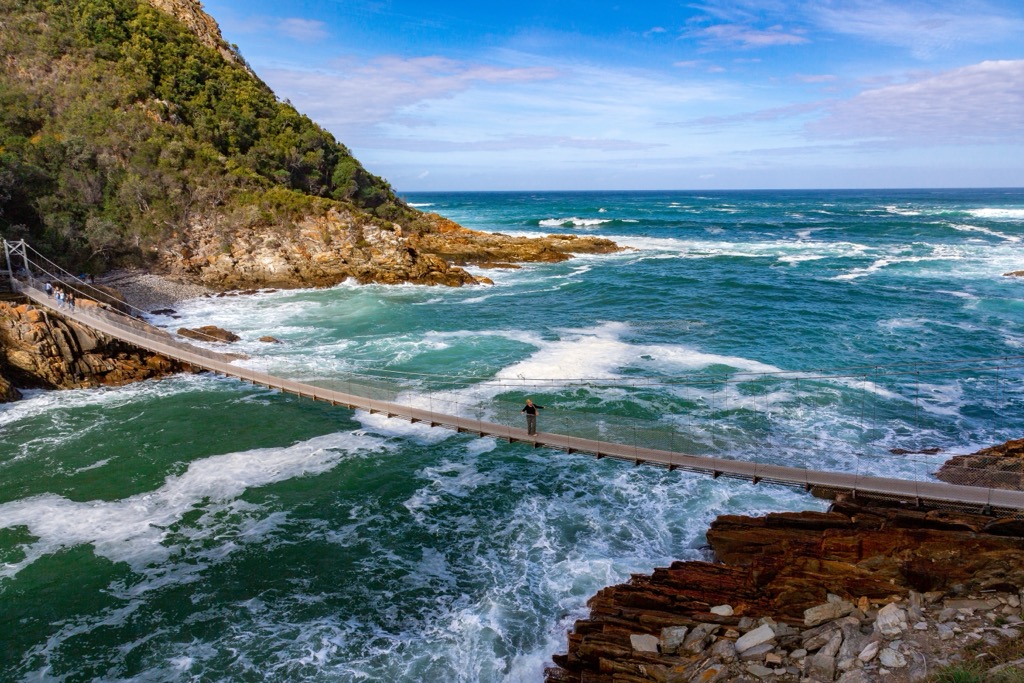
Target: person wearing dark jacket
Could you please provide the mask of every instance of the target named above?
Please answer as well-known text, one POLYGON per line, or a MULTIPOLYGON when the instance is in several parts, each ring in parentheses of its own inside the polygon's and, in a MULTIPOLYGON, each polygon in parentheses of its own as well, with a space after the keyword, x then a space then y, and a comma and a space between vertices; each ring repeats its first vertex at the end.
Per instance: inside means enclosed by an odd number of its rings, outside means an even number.
POLYGON ((534 404, 530 398, 526 399, 526 405, 521 409, 521 413, 526 413, 528 435, 535 435, 537 430, 537 411, 540 409, 544 409, 544 406, 534 404))

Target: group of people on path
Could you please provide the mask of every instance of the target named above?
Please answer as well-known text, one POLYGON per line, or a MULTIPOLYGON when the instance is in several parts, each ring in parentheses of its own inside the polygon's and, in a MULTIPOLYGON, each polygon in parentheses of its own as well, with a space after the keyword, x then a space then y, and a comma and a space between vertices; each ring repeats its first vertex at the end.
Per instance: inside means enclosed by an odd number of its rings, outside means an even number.
POLYGON ((76 299, 74 292, 69 289, 65 290, 61 285, 54 286, 48 281, 44 287, 46 293, 49 298, 54 298, 58 309, 62 309, 68 307, 71 311, 75 311, 76 299))

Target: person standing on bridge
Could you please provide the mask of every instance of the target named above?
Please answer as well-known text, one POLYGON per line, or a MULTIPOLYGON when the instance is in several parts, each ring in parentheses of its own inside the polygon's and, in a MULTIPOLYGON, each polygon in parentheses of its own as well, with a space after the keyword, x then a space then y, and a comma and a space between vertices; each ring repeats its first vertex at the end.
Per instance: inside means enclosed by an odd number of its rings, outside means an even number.
POLYGON ((526 415, 528 435, 536 435, 537 417, 537 411, 540 409, 544 409, 544 406, 534 404, 531 399, 527 398, 526 401, 526 405, 521 409, 521 413, 525 413, 526 415))

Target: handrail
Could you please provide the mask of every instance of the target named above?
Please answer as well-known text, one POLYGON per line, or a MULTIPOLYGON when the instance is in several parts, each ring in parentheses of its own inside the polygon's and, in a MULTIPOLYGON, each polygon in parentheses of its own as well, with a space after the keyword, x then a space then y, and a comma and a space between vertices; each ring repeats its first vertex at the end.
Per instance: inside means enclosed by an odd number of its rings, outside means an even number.
MULTIPOLYGON (((430 397, 430 408, 417 407, 395 400, 385 400, 365 395, 380 389, 351 379, 343 382, 347 392, 271 375, 234 364, 240 357, 232 354, 223 354, 179 341, 166 332, 135 319, 129 324, 99 306, 74 310, 57 310, 52 299, 33 285, 19 282, 17 286, 34 303, 112 337, 190 365, 259 385, 319 401, 450 429, 553 449, 657 466, 749 480, 756 483, 764 481, 810 489, 853 492, 857 495, 950 506, 1017 512, 1024 511, 1024 491, 861 475, 856 473, 818 471, 807 468, 769 464, 639 446, 637 439, 632 445, 556 432, 527 433, 526 429, 510 426, 517 416, 505 415, 501 422, 485 420, 480 407, 474 407, 477 417, 462 416, 464 406, 449 399, 430 397)), ((598 437, 600 425, 590 425, 598 437)))

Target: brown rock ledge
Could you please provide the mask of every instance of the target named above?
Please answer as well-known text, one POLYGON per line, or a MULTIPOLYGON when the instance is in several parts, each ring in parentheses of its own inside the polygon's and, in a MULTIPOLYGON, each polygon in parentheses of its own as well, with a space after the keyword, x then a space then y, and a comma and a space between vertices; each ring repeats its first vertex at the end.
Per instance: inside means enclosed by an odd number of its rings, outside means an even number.
POLYGON ((546 682, 629 683, 656 681, 770 680, 867 681, 906 681, 923 679, 915 661, 926 658, 931 665, 957 659, 959 650, 973 640, 1019 637, 1021 620, 1020 588, 1024 585, 1024 529, 1019 522, 969 513, 859 505, 840 497, 828 512, 779 513, 757 518, 723 515, 713 523, 707 535, 715 562, 676 562, 647 576, 635 574, 628 583, 603 589, 589 601, 590 617, 577 621, 568 638, 568 653, 553 657, 556 667, 546 670, 546 682), (902 609, 904 622, 892 626, 885 621, 902 609))
POLYGON ((1015 490, 1024 489, 1024 439, 1010 440, 1003 444, 980 450, 972 454, 955 456, 946 461, 935 475, 940 480, 956 484, 1015 490))
POLYGON ((580 253, 603 254, 622 250, 610 240, 588 236, 554 235, 539 238, 521 237, 470 230, 436 214, 423 214, 413 228, 366 217, 334 205, 324 208, 323 213, 306 217, 288 231, 275 227, 256 227, 229 230, 223 226, 195 224, 161 250, 158 269, 175 281, 198 284, 216 290, 274 287, 288 288, 332 286, 351 278, 361 283, 398 284, 403 283, 456 286, 491 283, 490 279, 470 274, 461 266, 499 264, 507 266, 525 262, 560 262, 580 253))
MULTIPOLYGON (((0 302, 0 401, 17 399, 19 395, 14 387, 27 388, 62 389, 120 385, 151 378, 159 377, 187 370, 186 366, 159 355, 147 352, 84 327, 55 313, 42 311, 28 305, 0 302)), ((81 307, 96 305, 87 301, 79 301, 81 307)))

